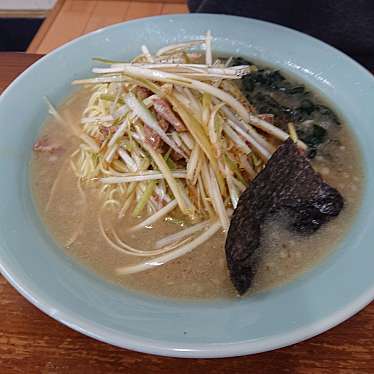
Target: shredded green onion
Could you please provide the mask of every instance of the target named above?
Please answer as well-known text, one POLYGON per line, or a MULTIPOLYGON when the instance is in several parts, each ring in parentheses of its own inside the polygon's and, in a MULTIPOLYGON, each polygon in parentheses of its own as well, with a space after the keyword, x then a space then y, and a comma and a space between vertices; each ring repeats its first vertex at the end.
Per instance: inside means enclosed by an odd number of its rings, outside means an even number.
POLYGON ((140 219, 129 231, 141 230, 161 220, 168 221, 182 219, 184 229, 157 241, 156 247, 149 250, 136 249, 126 244, 113 229, 107 233, 101 220, 100 229, 109 246, 124 253, 139 257, 160 255, 153 260, 120 269, 117 273, 126 274, 145 270, 174 259, 189 252, 208 239, 218 231, 228 229, 231 209, 236 207, 240 195, 262 169, 278 145, 290 136, 302 148, 307 147, 300 140, 293 125, 289 123, 289 135, 275 124, 267 122, 257 116, 253 107, 245 98, 235 80, 256 70, 253 65, 231 66, 230 61, 213 60, 213 37, 209 31, 199 39, 162 47, 155 53, 143 45, 140 54, 131 61, 121 61, 99 58, 92 59, 104 65, 94 68, 95 77, 73 81, 73 84, 91 84, 91 95, 78 123, 74 125, 61 116, 47 99, 49 111, 59 125, 70 130, 79 140, 79 144, 68 161, 79 181, 98 184, 104 207, 115 211, 117 218, 121 219, 128 214, 140 219), (177 217, 166 216, 171 213, 177 217))

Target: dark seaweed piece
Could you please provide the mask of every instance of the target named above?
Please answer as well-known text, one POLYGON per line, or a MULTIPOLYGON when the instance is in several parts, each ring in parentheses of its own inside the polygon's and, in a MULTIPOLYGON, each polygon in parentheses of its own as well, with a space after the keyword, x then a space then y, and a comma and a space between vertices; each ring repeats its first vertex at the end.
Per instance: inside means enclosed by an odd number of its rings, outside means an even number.
POLYGON ((289 88, 283 91, 285 92, 285 93, 290 95, 303 94, 305 93, 305 87, 301 85, 302 86, 297 86, 289 88))
POLYGON ((251 102, 255 107, 259 114, 273 114, 275 118, 276 123, 281 126, 285 126, 289 122, 291 121, 290 111, 289 108, 285 107, 280 104, 273 98, 269 95, 261 93, 262 92, 257 92, 252 98, 251 102))
POLYGON ((241 81, 242 81, 242 86, 244 91, 247 96, 248 100, 249 99, 249 95, 254 91, 255 87, 255 81, 251 75, 251 74, 244 76, 241 81))
POLYGON ((274 99, 269 95, 264 94, 259 92, 254 96, 253 101, 255 103, 257 111, 260 113, 274 114, 276 116, 281 116, 283 112, 283 109, 281 105, 274 99))
POLYGON ((278 70, 274 71, 266 69, 261 69, 256 72, 251 73, 242 78, 242 85, 245 92, 249 93, 253 92, 256 86, 257 86, 271 90, 281 90, 283 91, 290 88, 290 84, 285 78, 278 70))
POLYGON ((324 105, 320 104, 318 105, 316 105, 316 109, 324 116, 332 120, 336 125, 340 125, 341 123, 339 119, 335 113, 329 108, 324 105))
POLYGON ((304 121, 309 118, 309 116, 299 108, 295 108, 297 109, 289 109, 288 111, 290 120, 288 120, 295 123, 304 121))
POLYGON ((247 65, 255 65, 252 62, 241 57, 236 57, 232 59, 231 62, 230 66, 234 66, 247 65))
POLYGON ((324 182, 319 174, 315 172, 308 160, 301 154, 295 144, 289 139, 276 150, 266 166, 257 176, 242 194, 233 215, 225 244, 226 257, 231 279, 233 284, 240 295, 244 294, 249 288, 256 273, 261 254, 260 251, 262 227, 267 219, 280 212, 285 212, 290 219, 289 228, 304 234, 311 233, 317 230, 320 226, 339 214, 344 204, 343 199, 338 191, 324 182))
POLYGON ((253 74, 253 75, 255 82, 260 84, 265 87, 270 88, 276 89, 279 87, 284 87, 284 84, 280 84, 286 81, 285 80, 284 76, 278 71, 264 70, 257 70, 259 71, 253 74))
POLYGON ((274 71, 269 71, 271 72, 266 71, 265 74, 265 75, 267 79, 267 85, 272 88, 277 89, 281 87, 285 87, 284 83, 287 83, 287 85, 289 85, 285 78, 278 70, 274 71))
MULTIPOLYGON (((340 124, 339 118, 333 111, 324 105, 320 104, 306 89, 304 85, 291 82, 278 70, 274 70, 266 68, 259 68, 256 72, 246 75, 241 80, 242 89, 249 102, 254 106, 258 114, 273 114, 275 124, 285 131, 288 131, 287 123, 292 122, 296 127, 298 136, 309 146, 307 156, 311 159, 315 157, 321 145, 327 141, 330 134, 323 127, 310 128, 309 123, 305 124, 306 121, 327 122, 326 128, 329 129, 329 124, 340 124), (289 105, 287 104, 287 99, 292 97, 289 105)), ((243 58, 235 58, 232 63, 233 65, 250 63, 243 58)))
POLYGON ((316 107, 312 101, 308 99, 305 99, 301 101, 299 109, 309 115, 316 109, 316 107))
POLYGON ((320 126, 315 124, 313 124, 313 130, 311 134, 309 136, 305 137, 305 142, 311 147, 315 147, 323 143, 326 139, 327 134, 327 130, 320 126))
POLYGON ((293 122, 301 122, 306 120, 310 118, 312 113, 319 108, 310 100, 308 99, 303 99, 300 103, 300 104, 297 108, 289 110, 290 116, 293 122))
POLYGON ((307 155, 310 159, 314 158, 317 152, 319 146, 327 140, 328 133, 326 129, 316 124, 313 123, 309 125, 305 124, 299 124, 297 128, 298 130, 298 135, 301 140, 308 145, 308 151, 307 155))

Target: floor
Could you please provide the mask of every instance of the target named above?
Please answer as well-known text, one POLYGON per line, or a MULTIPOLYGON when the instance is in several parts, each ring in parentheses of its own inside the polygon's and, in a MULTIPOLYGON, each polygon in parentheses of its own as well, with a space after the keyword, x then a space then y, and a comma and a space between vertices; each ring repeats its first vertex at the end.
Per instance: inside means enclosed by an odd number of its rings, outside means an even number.
POLYGON ((136 1, 124 0, 58 0, 54 8, 50 13, 30 45, 27 51, 31 53, 36 53, 45 54, 65 43, 77 37, 105 26, 133 19, 161 14, 184 13, 189 12, 185 0, 136 1))

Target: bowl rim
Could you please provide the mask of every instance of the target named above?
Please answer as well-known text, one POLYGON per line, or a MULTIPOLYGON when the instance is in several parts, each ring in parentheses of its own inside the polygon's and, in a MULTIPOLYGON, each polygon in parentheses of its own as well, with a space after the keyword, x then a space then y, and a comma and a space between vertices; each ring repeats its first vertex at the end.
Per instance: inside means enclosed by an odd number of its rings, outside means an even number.
POLYGON ((79 314, 66 311, 62 308, 57 311, 53 305, 35 290, 33 290, 21 281, 17 281, 16 277, 12 272, 7 270, 1 260, 0 265, 0 272, 15 289, 32 304, 50 317, 70 328, 96 340, 122 348, 133 350, 138 352, 178 358, 219 358, 234 357, 265 352, 295 344, 316 336, 340 324, 354 315, 371 303, 374 298, 374 286, 370 288, 345 307, 337 311, 328 317, 315 323, 310 324, 286 334, 282 334, 260 341, 247 341, 223 344, 219 343, 202 344, 165 342, 157 339, 147 339, 135 337, 129 334, 118 333, 106 328, 98 327, 92 322, 82 318, 79 314))
MULTIPOLYGON (((285 334, 281 334, 259 341, 240 341, 232 343, 207 343, 203 344, 166 342, 161 340, 140 338, 129 334, 119 333, 108 328, 102 327, 89 320, 83 318, 78 314, 61 308, 57 310, 37 288, 26 284, 6 263, 5 259, 0 257, 0 272, 9 283, 24 297, 32 304, 49 316, 61 323, 85 335, 100 341, 114 345, 121 348, 129 349, 140 352, 172 357, 189 358, 215 358, 232 357, 258 353, 268 351, 287 346, 300 342, 322 333, 336 326, 354 315, 364 308, 374 300, 374 284, 342 308, 325 318, 314 323, 309 324, 285 334)), ((0 106, 3 99, 25 75, 30 74, 37 65, 48 61, 50 55, 58 53, 69 45, 77 43, 94 34, 105 32, 109 29, 120 28, 125 24, 142 23, 151 19, 163 19, 185 17, 197 17, 230 18, 278 27, 293 33, 301 34, 305 38, 313 40, 332 50, 349 63, 352 64, 370 79, 374 79, 371 73, 356 61, 337 49, 315 38, 284 26, 255 19, 236 16, 204 13, 205 14, 172 14, 148 17, 122 22, 99 29, 74 39, 45 55, 30 66, 17 77, 3 92, 0 96, 0 106)))

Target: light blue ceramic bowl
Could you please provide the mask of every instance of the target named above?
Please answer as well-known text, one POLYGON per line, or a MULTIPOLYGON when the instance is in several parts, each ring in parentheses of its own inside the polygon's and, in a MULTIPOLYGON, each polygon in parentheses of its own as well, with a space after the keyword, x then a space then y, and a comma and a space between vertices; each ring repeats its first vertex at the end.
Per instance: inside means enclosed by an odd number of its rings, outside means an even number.
POLYGON ((371 301, 374 295, 374 219, 373 151, 374 137, 374 80, 370 73, 338 51, 308 36, 276 25, 243 18, 213 15, 179 15, 150 18, 125 23, 97 31, 67 44, 40 60, 25 72, 5 91, 0 100, 0 122, 1 126, 0 149, 0 267, 3 274, 15 288, 40 309, 57 320, 89 336, 125 348, 162 355, 185 357, 227 357, 264 351, 292 344, 320 333, 347 319, 371 301), (362 207, 351 229, 337 251, 322 264, 292 283, 254 297, 235 300, 196 303, 168 301, 138 295, 105 282, 71 261, 53 242, 42 224, 32 203, 28 181, 28 170, 32 144, 46 116, 46 107, 42 97, 46 95, 55 103, 61 102, 71 90, 70 81, 90 75, 91 57, 129 58, 137 54, 142 43, 154 50, 166 43, 201 37, 208 29, 213 30, 215 50, 220 53, 236 54, 258 59, 290 72, 325 94, 344 116, 359 139, 365 165, 366 181, 362 207))

